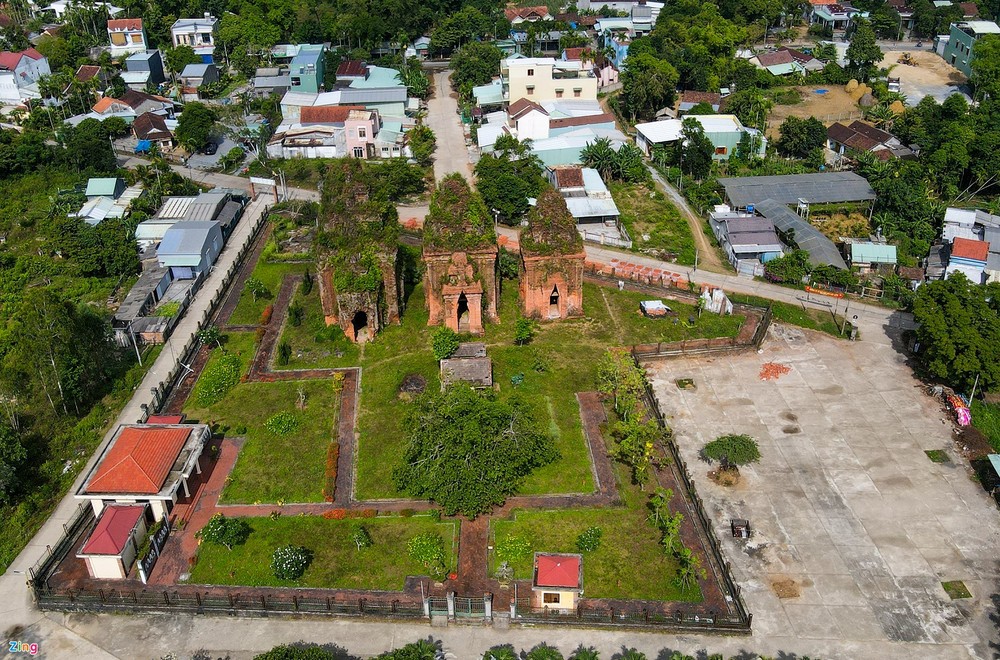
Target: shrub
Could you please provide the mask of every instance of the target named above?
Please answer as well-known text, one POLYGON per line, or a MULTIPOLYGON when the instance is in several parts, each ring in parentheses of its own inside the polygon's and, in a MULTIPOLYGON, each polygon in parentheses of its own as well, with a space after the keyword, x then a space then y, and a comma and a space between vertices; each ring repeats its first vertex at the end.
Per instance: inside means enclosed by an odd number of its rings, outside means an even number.
POLYGON ((278 548, 274 553, 272 558, 271 567, 275 577, 281 580, 295 580, 302 576, 312 559, 312 553, 304 547, 288 545, 278 548))
POLYGON ((415 510, 411 508, 402 509, 399 513, 400 517, 407 518, 411 517, 415 514, 415 510))
POLYGON ((255 342, 259 344, 263 339, 266 333, 266 328, 262 326, 258 326, 255 332, 255 342))
POLYGON ((434 331, 432 338, 432 349, 435 360, 440 360, 448 358, 456 351, 459 346, 460 342, 458 334, 453 330, 445 326, 443 326, 434 331))
POLYGON ((336 488, 336 481, 338 469, 339 451, 339 444, 335 442, 331 442, 328 446, 326 457, 325 473, 326 483, 323 492, 325 501, 332 502, 334 499, 336 488))
POLYGON ((301 291, 302 295, 309 295, 312 289, 314 280, 313 277, 309 271, 306 271, 303 276, 303 279, 301 283, 301 291))
POLYGON ((523 537, 514 535, 508 535, 497 541, 495 548, 497 558, 502 562, 510 562, 512 563, 530 556, 532 549, 530 541, 523 537))
POLYGON ((305 312, 304 308, 300 304, 296 303, 289 307, 288 316, 290 324, 294 327, 300 326, 303 320, 305 312))
POLYGON ((322 514, 323 518, 333 520, 341 520, 346 518, 347 510, 340 508, 342 509, 334 509, 327 511, 322 514))
POLYGON ((410 539, 407 544, 407 552, 412 559, 421 563, 424 567, 429 569, 434 577, 444 576, 445 569, 444 565, 445 549, 442 537, 434 532, 425 532, 410 539))
POLYGON ((543 642, 534 647, 523 656, 525 660, 563 660, 564 656, 555 648, 543 642))
POLYGON ((590 527, 579 535, 576 541, 576 548, 582 553, 591 552, 597 549, 600 545, 603 532, 600 527, 590 527))
POLYGON ((292 413, 285 410, 274 415, 267 420, 264 425, 265 429, 273 435, 282 436, 293 433, 299 427, 299 419, 292 413))
POLYGON ((761 455, 756 441, 749 435, 728 434, 721 436, 705 445, 701 453, 704 458, 710 462, 714 460, 718 460, 723 468, 736 467, 758 462, 761 455))
POLYGON ((239 381, 243 365, 239 355, 223 352, 219 359, 215 360, 210 367, 205 370, 198 382, 197 397, 198 404, 203 407, 207 407, 221 400, 239 381))
POLYGON ((216 513, 196 535, 206 542, 224 546, 231 551, 233 546, 245 543, 252 529, 244 518, 227 518, 223 513, 216 513))
POLYGON ((360 524, 355 524, 352 529, 351 539, 356 545, 359 551, 365 548, 371 547, 374 543, 370 534, 364 526, 360 524))
POLYGON ((373 518, 377 516, 377 510, 368 508, 361 511, 361 517, 366 518, 373 518))
POLYGON ((260 298, 266 297, 270 295, 269 291, 262 281, 255 277, 251 277, 246 280, 245 285, 244 292, 249 292, 255 302, 260 298))
POLYGON ((521 317, 516 320, 515 324, 514 341, 516 345, 524 345, 530 342, 534 336, 536 329, 536 323, 531 319, 521 317))
POLYGON ((273 313, 273 305, 267 305, 262 312, 259 321, 259 325, 264 326, 268 325, 270 323, 273 313))
POLYGON ((288 364, 292 354, 292 347, 286 340, 279 343, 277 350, 277 355, 276 360, 279 365, 286 365, 288 364))

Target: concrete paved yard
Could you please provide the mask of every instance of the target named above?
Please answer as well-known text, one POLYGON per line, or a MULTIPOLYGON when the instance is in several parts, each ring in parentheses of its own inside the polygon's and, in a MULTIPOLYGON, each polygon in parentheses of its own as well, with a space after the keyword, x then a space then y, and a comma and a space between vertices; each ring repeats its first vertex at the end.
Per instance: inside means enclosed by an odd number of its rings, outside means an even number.
POLYGON ((850 343, 784 326, 773 326, 762 353, 662 361, 648 365, 655 390, 734 569, 754 618, 754 636, 791 651, 825 657, 994 657, 1000 623, 996 603, 1000 602, 1000 515, 952 448, 950 423, 890 345, 850 343), (763 458, 759 464, 742 470, 743 483, 726 489, 708 479, 709 466, 697 457, 702 445, 724 433, 748 433, 758 440, 763 458), (749 518, 756 532, 750 540, 732 539, 729 529, 730 518, 749 518), (951 601, 940 582, 962 579, 974 598, 951 601), (787 365, 791 370, 776 380, 762 381, 759 370, 767 361, 787 365), (923 451, 945 449, 952 462, 935 465, 923 451), (691 377, 697 389, 681 391, 674 381, 691 377))

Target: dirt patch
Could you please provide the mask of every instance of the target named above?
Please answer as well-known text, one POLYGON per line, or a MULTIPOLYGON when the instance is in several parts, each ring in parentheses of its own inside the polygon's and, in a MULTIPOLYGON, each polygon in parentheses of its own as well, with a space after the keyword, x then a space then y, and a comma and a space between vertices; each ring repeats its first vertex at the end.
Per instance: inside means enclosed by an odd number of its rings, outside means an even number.
POLYGON ((790 425, 782 427, 782 432, 786 434, 797 434, 801 433, 801 428, 797 425, 790 425))
POLYGON ((852 213, 848 215, 843 213, 833 213, 828 215, 824 214, 815 214, 810 216, 810 223, 816 227, 826 236, 837 243, 841 237, 864 237, 870 235, 871 231, 867 217, 859 213, 852 213))
POLYGON ((967 82, 967 78, 934 52, 923 49, 907 51, 917 66, 910 66, 898 63, 898 59, 902 56, 903 52, 888 52, 880 66, 890 69, 891 76, 900 78, 901 92, 907 98, 909 106, 916 105, 924 96, 931 96, 942 101, 957 90, 957 88, 967 82))
POLYGON ((802 100, 798 103, 790 105, 774 105, 768 120, 767 132, 768 139, 775 139, 780 136, 779 126, 784 120, 792 116, 799 118, 815 117, 828 126, 838 121, 848 121, 862 117, 860 110, 841 85, 822 85, 818 86, 804 86, 794 88, 800 93, 802 100), (817 90, 826 90, 826 93, 817 93, 817 90))
POLYGON ((786 421, 793 422, 798 422, 798 416, 790 411, 786 411, 779 416, 786 421))
POLYGON ((778 597, 780 599, 798 598, 800 595, 800 585, 793 579, 783 576, 776 576, 771 579, 771 588, 778 597))
POLYGON ((716 469, 708 472, 708 476, 712 481, 721 486, 731 488, 739 486, 743 480, 738 470, 728 469, 716 469))

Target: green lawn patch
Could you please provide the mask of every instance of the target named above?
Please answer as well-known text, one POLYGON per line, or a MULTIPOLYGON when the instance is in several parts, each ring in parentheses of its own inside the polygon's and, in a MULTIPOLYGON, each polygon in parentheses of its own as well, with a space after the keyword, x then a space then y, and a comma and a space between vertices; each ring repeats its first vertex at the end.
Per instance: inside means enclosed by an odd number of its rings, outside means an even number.
POLYGON ((194 408, 196 399, 192 397, 185 411, 190 418, 227 427, 225 433, 230 436, 245 436, 245 441, 220 499, 225 503, 284 502, 322 502, 325 482, 325 457, 328 444, 335 439, 340 400, 332 380, 310 380, 304 381, 267 383, 259 382, 239 384, 220 401, 207 408, 194 408), (275 435, 264 427, 269 418, 281 412, 287 412, 294 416, 297 426, 295 431, 287 435, 275 435), (306 409, 300 411, 296 406, 300 387, 306 396, 306 409))
POLYGON ((972 425, 986 436, 990 444, 996 452, 1000 452, 1000 406, 992 404, 985 403, 977 399, 973 399, 971 406, 972 425))
POLYGON ((358 365, 360 352, 358 345, 348 340, 339 325, 327 326, 324 319, 319 293, 318 285, 314 284, 308 295, 303 295, 300 288, 293 299, 292 304, 301 306, 305 312, 302 322, 297 326, 292 325, 290 318, 287 317, 280 341, 288 343, 292 349, 291 357, 287 365, 274 365, 275 369, 337 368, 358 365))
POLYGON ((256 266, 251 276, 260 280, 268 290, 269 295, 254 300, 252 295, 244 288, 241 293, 239 301, 228 322, 232 325, 249 325, 258 324, 264 308, 274 303, 285 275, 290 274, 302 273, 308 270, 315 271, 314 263, 271 263, 261 260, 256 266))
POLYGON ((170 301, 164 303, 157 307, 154 313, 155 316, 166 317, 174 317, 180 312, 180 301, 170 301))
POLYGON ((751 304, 763 307, 772 307, 773 320, 809 329, 823 332, 836 337, 841 337, 840 325, 844 320, 842 316, 838 316, 835 321, 832 314, 827 311, 812 309, 804 309, 800 306, 744 294, 730 293, 729 297, 731 301, 751 304))
MULTIPOLYGON (((622 343, 635 344, 678 341, 688 339, 711 337, 735 337, 745 319, 741 316, 726 316, 705 312, 699 315, 695 306, 663 298, 664 303, 677 315, 658 319, 649 318, 641 313, 639 305, 641 301, 658 298, 647 293, 628 291, 618 291, 604 287, 593 286, 591 290, 607 303, 620 330, 622 343)), ((589 292, 585 291, 585 301, 589 292)))
MULTIPOLYGON (((629 484, 622 491, 624 507, 570 509, 549 511, 515 510, 509 520, 491 520, 492 542, 497 543, 510 534, 530 541, 532 552, 577 552, 576 538, 591 526, 602 529, 602 541, 596 550, 584 555, 584 591, 588 598, 618 598, 697 602, 702 599, 699 587, 683 591, 673 581, 676 571, 675 559, 665 553, 659 542, 659 532, 646 520, 647 512, 644 504, 648 495, 629 484)), ((512 563, 516 579, 530 579, 532 575, 532 555, 512 563)), ((500 563, 495 558, 491 558, 491 571, 500 563)))
POLYGON ((932 462, 940 464, 949 462, 948 454, 942 450, 925 450, 925 454, 932 462))
POLYGON ((684 265, 693 265, 695 261, 695 243, 688 223, 679 210, 662 192, 646 185, 610 182, 609 186, 620 213, 621 222, 626 228, 633 242, 633 250, 645 252, 652 250, 660 251, 662 256, 684 265))
POLYGON ((948 595, 952 600, 969 598, 973 597, 971 593, 962 581, 949 581, 947 582, 941 582, 942 586, 948 595))
POLYGON ((257 586, 288 586, 377 590, 402 590, 406 576, 427 575, 427 570, 409 557, 406 548, 408 540, 419 533, 432 532, 440 534, 445 542, 446 553, 445 564, 450 571, 455 565, 458 523, 453 521, 437 522, 428 516, 375 518, 355 520, 330 520, 317 516, 288 516, 273 520, 267 517, 247 519, 253 529, 246 543, 229 551, 225 547, 203 543, 199 548, 197 562, 192 571, 190 583, 257 586), (312 562, 301 578, 293 583, 276 579, 269 567, 274 549, 288 544, 304 546, 313 552, 312 562), (372 546, 359 551, 350 537, 354 522, 360 522, 367 528, 374 542, 372 546))

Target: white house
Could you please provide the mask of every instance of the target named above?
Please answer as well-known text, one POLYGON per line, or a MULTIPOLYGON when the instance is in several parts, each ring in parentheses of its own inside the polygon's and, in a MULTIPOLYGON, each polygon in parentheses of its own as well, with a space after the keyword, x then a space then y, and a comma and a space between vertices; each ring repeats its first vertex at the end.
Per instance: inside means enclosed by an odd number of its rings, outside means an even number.
POLYGON ((202 18, 184 18, 176 20, 171 28, 171 37, 174 48, 183 45, 190 46, 201 58, 203 63, 209 63, 213 62, 216 35, 218 30, 219 19, 206 12, 202 18))
POLYGON ((689 118, 700 123, 705 134, 714 146, 713 159, 718 160, 727 160, 736 150, 743 136, 747 134, 754 138, 753 146, 762 158, 766 151, 767 139, 756 130, 744 127, 736 115, 695 115, 680 119, 671 119, 635 125, 637 133, 636 143, 648 157, 655 145, 675 143, 682 138, 683 122, 689 118))
POLYGON ((147 51, 147 38, 141 18, 126 18, 124 19, 112 19, 107 22, 107 29, 109 37, 111 55, 114 57, 147 51))
POLYGON ((51 74, 47 59, 32 47, 20 52, 0 52, 0 103, 7 104, 18 104, 29 99, 38 99, 42 97, 38 90, 37 81, 42 77, 51 74))

